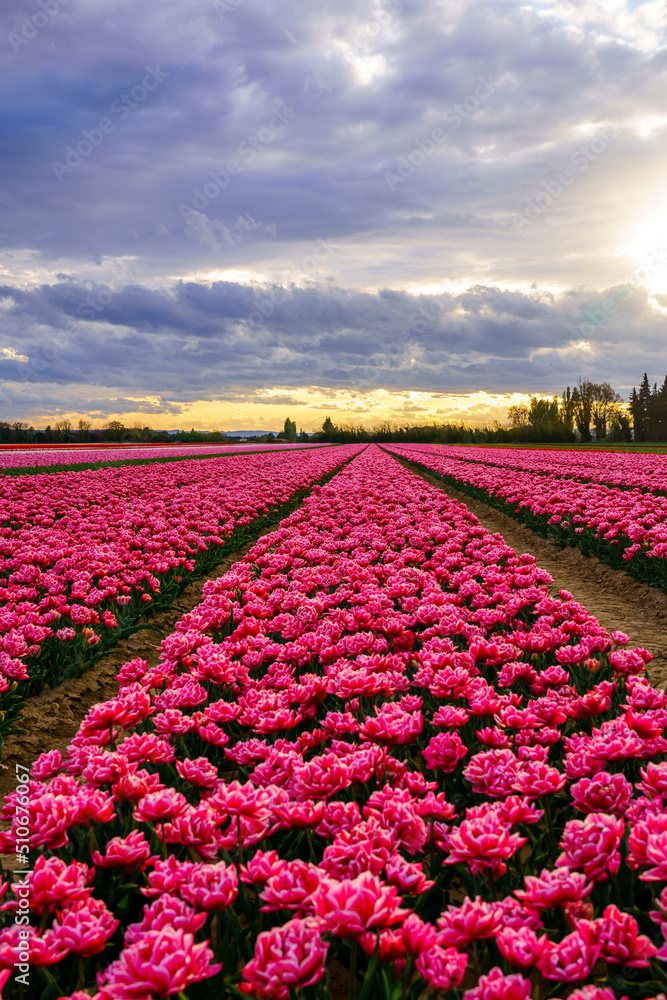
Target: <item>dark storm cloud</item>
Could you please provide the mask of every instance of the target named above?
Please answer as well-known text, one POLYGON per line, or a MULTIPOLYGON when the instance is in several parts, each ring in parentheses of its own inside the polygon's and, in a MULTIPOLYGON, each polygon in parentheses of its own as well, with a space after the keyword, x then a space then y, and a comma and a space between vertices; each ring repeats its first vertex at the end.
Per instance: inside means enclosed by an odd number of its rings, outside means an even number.
POLYGON ((184 402, 231 392, 237 387, 260 389, 277 385, 407 389, 511 391, 515 389, 560 391, 574 372, 614 380, 625 377, 627 367, 618 351, 632 328, 645 330, 645 352, 636 351, 636 364, 649 366, 664 349, 664 322, 652 311, 645 292, 631 286, 608 290, 601 296, 586 289, 558 296, 548 293, 523 294, 478 285, 460 294, 416 295, 391 290, 378 293, 353 292, 337 287, 252 288, 231 283, 177 283, 167 292, 132 286, 115 292, 103 285, 80 286, 71 281, 27 291, 0 287, 9 353, 0 356, 0 378, 30 383, 122 385, 138 395, 167 394, 171 400, 184 402), (44 350, 44 326, 48 322, 57 332, 49 350, 44 350), (602 304, 613 303, 608 316, 602 304))

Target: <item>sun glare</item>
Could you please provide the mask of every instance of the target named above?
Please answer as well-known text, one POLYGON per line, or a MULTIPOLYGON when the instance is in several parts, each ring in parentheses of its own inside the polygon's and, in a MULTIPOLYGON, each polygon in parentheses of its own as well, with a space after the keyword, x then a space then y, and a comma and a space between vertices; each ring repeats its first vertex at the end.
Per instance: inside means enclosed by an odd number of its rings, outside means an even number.
POLYGON ((667 293, 667 211, 663 211, 656 214, 654 218, 641 229, 632 245, 632 253, 637 263, 635 278, 651 292, 667 293))

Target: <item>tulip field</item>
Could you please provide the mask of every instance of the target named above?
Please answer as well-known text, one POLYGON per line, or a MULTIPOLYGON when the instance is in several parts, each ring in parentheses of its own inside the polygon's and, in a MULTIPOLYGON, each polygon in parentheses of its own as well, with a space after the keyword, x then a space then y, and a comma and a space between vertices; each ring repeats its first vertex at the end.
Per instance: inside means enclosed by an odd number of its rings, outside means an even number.
POLYGON ((36 446, 24 449, 0 449, 0 474, 11 472, 24 473, 29 470, 55 466, 67 466, 157 461, 212 455, 250 453, 261 451, 279 451, 325 447, 319 443, 308 444, 273 443, 269 444, 244 444, 156 446, 127 445, 118 447, 72 446, 60 448, 47 448, 36 446))
POLYGON ((558 478, 574 479, 578 481, 599 483, 618 488, 631 488, 667 494, 667 456, 663 453, 650 452, 638 453, 537 448, 524 449, 475 446, 439 446, 410 445, 409 448, 445 454, 450 458, 502 468, 546 474, 558 478))
POLYGON ((226 552, 251 538, 267 521, 279 517, 286 504, 302 498, 303 492, 361 449, 351 446, 299 452, 295 461, 288 453, 245 455, 162 464, 0 479, 0 500, 3 512, 0 546, 0 740, 10 731, 27 694, 81 673, 101 652, 136 628, 149 606, 167 606, 193 577, 211 570, 226 552))
POLYGON ((459 489, 492 504, 526 524, 535 531, 564 545, 578 546, 585 555, 594 555, 615 568, 625 570, 643 582, 667 591, 667 456, 655 454, 618 454, 603 452, 583 454, 566 450, 522 450, 447 446, 390 444, 385 447, 390 453, 411 461, 459 489))
MULTIPOLYGON (((518 554, 448 494, 393 458, 392 452, 457 480, 490 485, 533 476, 522 497, 541 504, 532 479, 549 485, 552 474, 462 460, 445 449, 370 445, 225 458, 1 481, 7 513, 1 538, 5 567, 2 664, 8 687, 53 661, 60 677, 141 605, 168 594, 232 536, 283 505, 286 516, 225 573, 205 583, 201 601, 159 643, 160 661, 130 660, 118 670, 116 695, 90 708, 66 751, 48 749, 21 771, 1 810, 0 991, 10 1000, 212 1000, 249 997, 258 1000, 547 1000, 665 1000, 667 981, 667 695, 645 676, 652 654, 602 625, 527 554, 518 554)), ((604 487, 561 478, 553 504, 576 489, 604 487)), ((659 495, 634 486, 617 494, 659 501, 659 495)), ((641 551, 659 543, 646 527, 641 551)))

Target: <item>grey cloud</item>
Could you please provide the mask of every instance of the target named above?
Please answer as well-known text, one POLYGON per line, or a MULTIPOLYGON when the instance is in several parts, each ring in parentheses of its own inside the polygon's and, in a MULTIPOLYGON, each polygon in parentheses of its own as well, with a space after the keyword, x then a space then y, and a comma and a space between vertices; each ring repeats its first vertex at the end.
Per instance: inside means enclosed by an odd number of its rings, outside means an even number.
MULTIPOLYGON (((664 316, 654 312, 643 289, 630 286, 598 293, 586 288, 564 294, 507 292, 494 287, 475 286, 460 294, 410 295, 390 289, 377 294, 325 286, 261 289, 229 283, 176 283, 166 292, 133 285, 113 293, 104 286, 79 287, 74 281, 28 290, 0 287, 0 297, 15 304, 5 309, 7 344, 30 360, 22 362, 0 354, 0 377, 25 384, 46 383, 122 386, 132 394, 158 394, 175 402, 216 396, 243 387, 246 391, 275 385, 384 387, 396 390, 524 390, 559 391, 581 373, 614 381, 628 376, 621 348, 631 328, 644 329, 644 352, 637 350, 637 366, 667 362, 664 316), (46 352, 32 325, 36 317, 63 331, 59 345, 46 352), (99 304, 91 318, 76 318, 79 302, 99 304), (601 302, 611 296, 618 306, 601 324, 601 302), (258 305, 271 305, 261 324, 258 305)), ((283 401, 287 405, 296 398, 287 394, 283 401)))

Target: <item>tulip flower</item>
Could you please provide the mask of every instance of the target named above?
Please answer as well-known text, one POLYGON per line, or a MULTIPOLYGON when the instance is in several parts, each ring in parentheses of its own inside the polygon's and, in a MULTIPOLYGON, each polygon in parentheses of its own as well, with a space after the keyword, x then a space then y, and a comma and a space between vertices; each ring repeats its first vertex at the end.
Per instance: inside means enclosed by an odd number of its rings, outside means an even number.
POLYGON ((256 942, 254 958, 243 969, 243 977, 257 996, 274 1000, 286 1000, 290 988, 297 989, 312 985, 323 977, 328 945, 322 941, 318 922, 309 918, 295 918, 278 928, 260 933, 256 942))
POLYGON ((100 987, 100 1000, 143 1000, 147 995, 169 996, 186 990, 189 985, 215 975, 222 967, 220 963, 211 964, 212 954, 207 941, 195 945, 193 934, 184 931, 165 928, 161 930, 148 930, 140 939, 123 950, 119 958, 97 976, 100 987))

